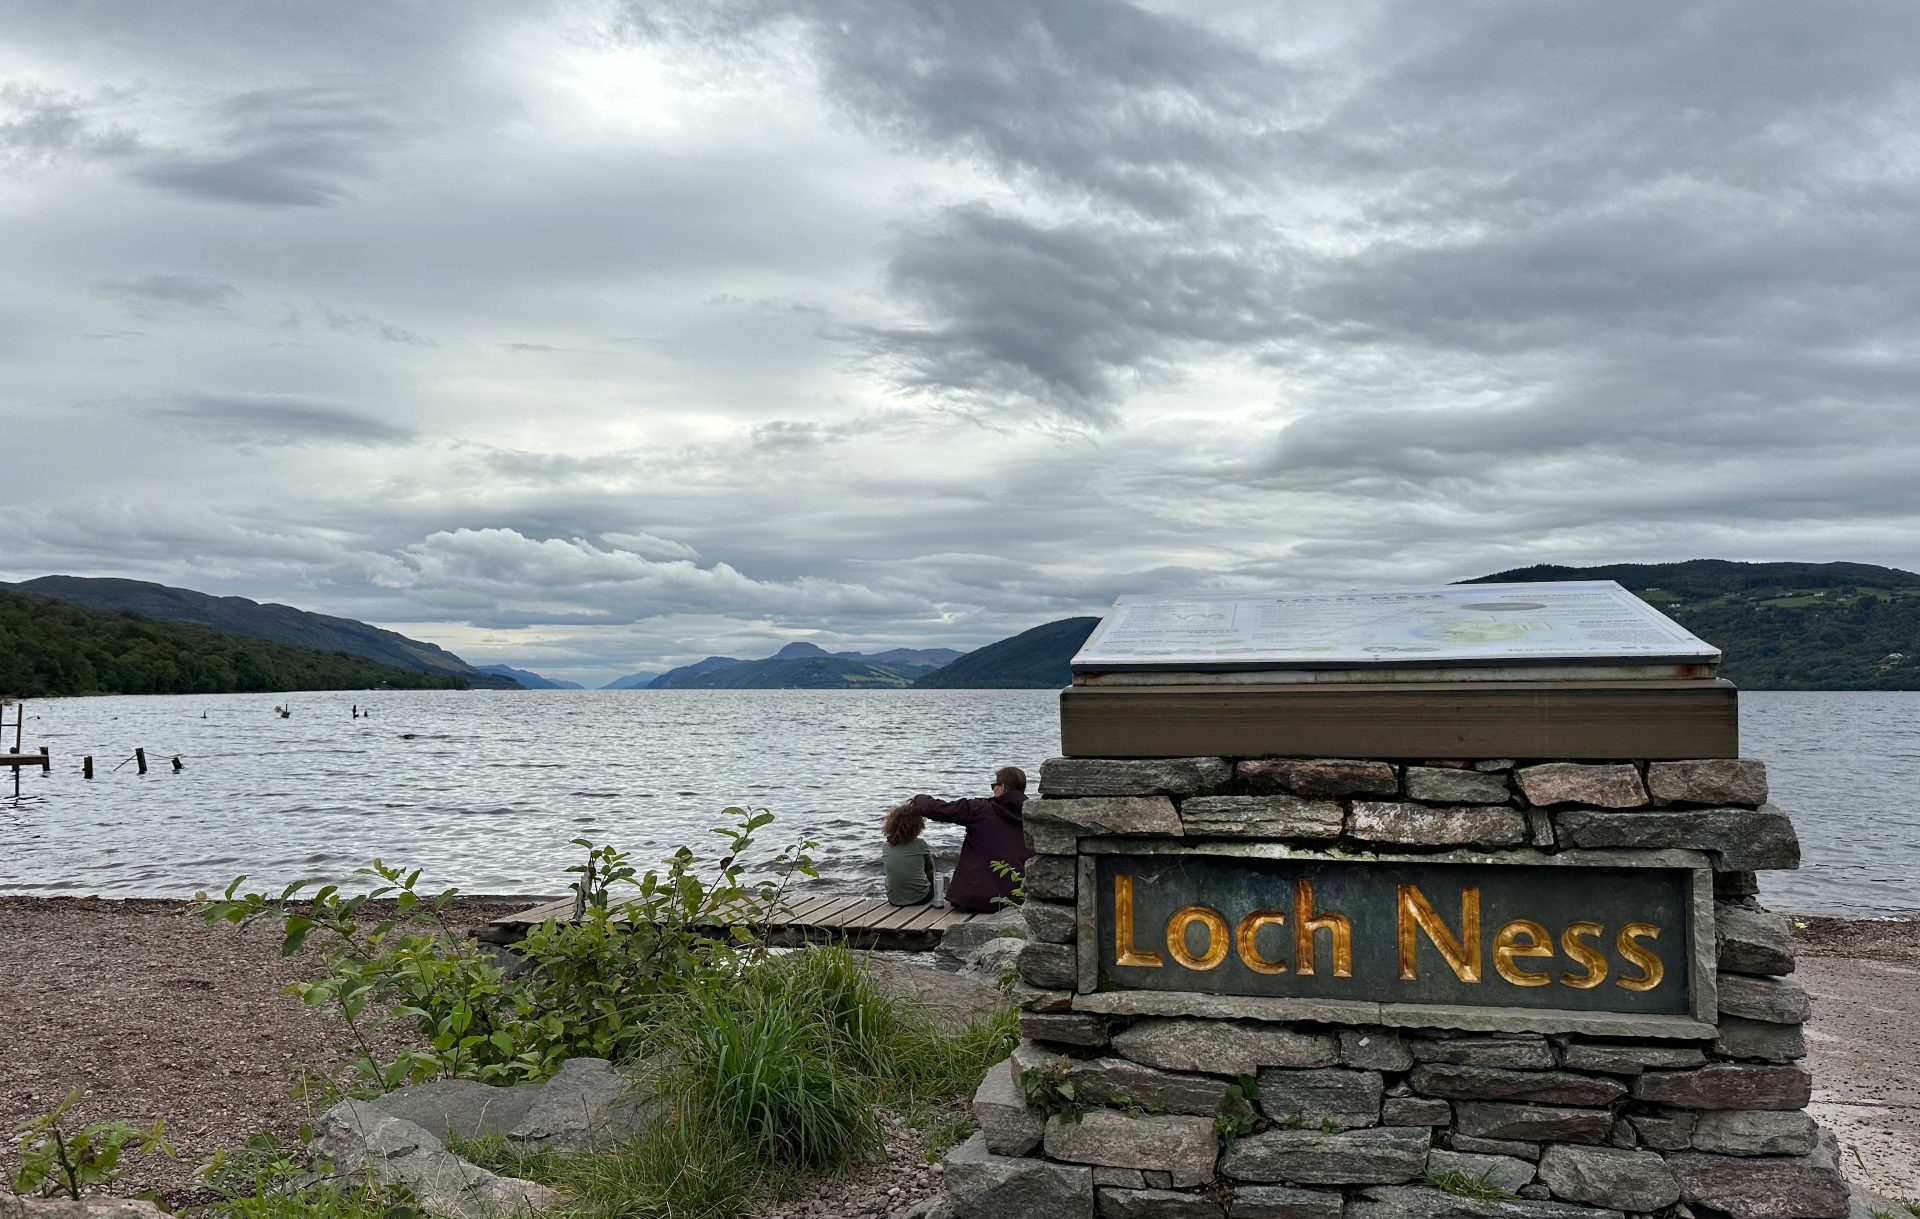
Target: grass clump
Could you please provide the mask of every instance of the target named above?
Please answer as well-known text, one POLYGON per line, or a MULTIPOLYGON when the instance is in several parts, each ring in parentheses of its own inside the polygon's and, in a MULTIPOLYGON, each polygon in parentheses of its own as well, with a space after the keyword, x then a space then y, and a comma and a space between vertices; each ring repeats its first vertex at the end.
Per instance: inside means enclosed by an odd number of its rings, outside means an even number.
POLYGON ((757 1199, 788 1196, 811 1174, 836 1172, 864 1161, 880 1150, 879 1110, 906 1113, 942 1152, 971 1133, 972 1123, 940 1111, 973 1089, 986 1068, 1009 1054, 1018 1036, 1012 1013, 1003 1011, 956 1036, 941 1036, 919 1011, 879 991, 857 955, 835 946, 764 958, 740 972, 729 985, 704 989, 659 1014, 651 1045, 672 1063, 657 1080, 670 1111, 633 1141, 605 1152, 571 1157, 518 1151, 497 1138, 457 1144, 457 1152, 491 1170, 534 1180, 567 1193, 581 1213, 612 1219, 740 1219, 757 1199))
POLYGON ((631 1141, 591 1154, 565 1156, 549 1151, 522 1152, 496 1136, 474 1141, 455 1141, 451 1148, 464 1157, 494 1172, 535 1181, 565 1193, 575 1214, 605 1219, 740 1219, 750 1211, 768 1165, 758 1164, 745 1148, 725 1135, 694 1099, 683 1097, 675 1107, 631 1141))
POLYGON ((1476 1178, 1459 1171, 1447 1171, 1438 1173, 1428 1173, 1423 1180, 1426 1185, 1452 1195, 1485 1200, 1515 1200, 1519 1196, 1490 1182, 1487 1178, 1490 1173, 1476 1178))

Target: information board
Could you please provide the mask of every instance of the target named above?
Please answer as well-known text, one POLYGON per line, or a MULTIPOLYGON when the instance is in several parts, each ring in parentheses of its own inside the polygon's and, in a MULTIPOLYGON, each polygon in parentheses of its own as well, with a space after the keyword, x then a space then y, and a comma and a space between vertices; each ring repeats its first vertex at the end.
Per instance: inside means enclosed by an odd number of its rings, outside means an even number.
POLYGON ((1083 923, 1098 961, 1098 978, 1082 977, 1082 990, 1158 990, 1214 994, 1681 1016, 1694 1010, 1693 874, 1689 869, 1233 858, 1194 854, 1096 855, 1092 917, 1083 923))
POLYGON ((1074 672, 1180 669, 1213 670, 1554 663, 1589 664, 1714 663, 1721 653, 1613 581, 1456 585, 1406 590, 1218 596, 1148 595, 1120 597, 1072 661, 1074 672))

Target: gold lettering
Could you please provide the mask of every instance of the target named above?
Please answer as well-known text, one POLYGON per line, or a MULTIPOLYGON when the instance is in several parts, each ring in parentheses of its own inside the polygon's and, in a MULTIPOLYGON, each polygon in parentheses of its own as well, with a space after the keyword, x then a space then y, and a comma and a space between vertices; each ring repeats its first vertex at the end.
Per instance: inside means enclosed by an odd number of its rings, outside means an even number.
POLYGON ((1480 921, 1480 892, 1477 886, 1462 889, 1462 932, 1459 940, 1455 938, 1422 892, 1413 884, 1398 885, 1398 929, 1400 977, 1404 980, 1417 979, 1417 934, 1423 930, 1460 981, 1472 983, 1481 982, 1480 921))
POLYGON ((1177 963, 1191 970, 1211 970, 1220 964, 1232 946, 1230 932, 1224 917, 1208 907, 1195 905, 1178 910, 1169 918, 1166 928, 1167 949, 1177 963), (1195 957, 1188 951, 1186 937, 1187 929, 1196 922, 1204 926, 1208 935, 1207 945, 1202 955, 1195 957))
POLYGON ((1286 915, 1282 912, 1272 909, 1261 909, 1248 914, 1239 924, 1237 934, 1237 944, 1239 956, 1246 967, 1258 973, 1274 975, 1287 973, 1287 964, 1282 960, 1264 958, 1257 950, 1256 939, 1259 929, 1269 925, 1278 926, 1285 924, 1286 915))
POLYGON ((1632 991, 1643 992, 1657 987, 1664 978, 1664 965, 1660 957, 1636 941, 1636 936, 1656 940, 1660 934, 1659 926, 1641 923, 1629 923, 1621 929, 1616 939, 1616 947, 1623 957, 1643 972, 1639 977, 1619 977, 1615 985, 1632 991))
POLYGON ((1115 936, 1116 965, 1123 966, 1163 967, 1164 962, 1160 952, 1139 950, 1135 947, 1134 924, 1133 879, 1132 874, 1115 874, 1114 880, 1115 936))
POLYGON ((1295 971, 1302 976, 1314 975, 1316 967, 1316 932, 1324 930, 1330 933, 1333 958, 1333 976, 1352 977, 1352 935, 1350 922, 1345 916, 1335 913, 1315 914, 1313 882, 1305 877, 1295 881, 1294 915, 1295 921, 1295 971))
POLYGON ((1578 989, 1588 989, 1599 985, 1608 976, 1609 964, 1602 953, 1582 940, 1581 936, 1600 936, 1603 932, 1603 925, 1586 919, 1569 923, 1561 933, 1561 946, 1566 955, 1586 968, 1586 973, 1579 975, 1564 972, 1560 977, 1561 984, 1578 989))
POLYGON ((1551 974, 1523 970, 1514 963, 1516 958, 1553 957, 1552 936, 1540 923, 1527 919, 1517 919, 1504 924, 1497 932, 1492 943, 1492 955, 1496 972, 1509 983, 1529 987, 1548 985, 1552 980, 1551 974))

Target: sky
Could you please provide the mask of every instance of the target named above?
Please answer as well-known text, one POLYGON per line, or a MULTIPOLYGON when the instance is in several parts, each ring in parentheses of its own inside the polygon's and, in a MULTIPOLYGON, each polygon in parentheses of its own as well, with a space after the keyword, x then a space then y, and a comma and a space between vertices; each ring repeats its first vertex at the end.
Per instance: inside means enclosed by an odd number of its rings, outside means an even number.
POLYGON ((59 573, 144 579, 364 619, 490 661, 589 683, 714 655, 761 656, 797 639, 835 650, 977 645, 1138 592, 1416 586, 1528 565, 1727 558, 1920 563, 1920 8, 1902 0, 1556 3, 1020 0, 651 0, 647 2, 0 0, 0 580, 59 573))

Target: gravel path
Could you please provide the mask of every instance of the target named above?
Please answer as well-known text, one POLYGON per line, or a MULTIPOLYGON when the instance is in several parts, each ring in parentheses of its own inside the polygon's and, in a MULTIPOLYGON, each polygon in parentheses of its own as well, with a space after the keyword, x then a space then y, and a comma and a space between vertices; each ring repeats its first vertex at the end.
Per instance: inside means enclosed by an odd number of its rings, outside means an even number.
MULTIPOLYGON (((179 1159, 129 1156, 118 1194, 154 1189, 169 1203, 200 1199, 193 1173, 196 1165, 222 1147, 236 1147, 261 1130, 292 1141, 310 1112, 288 1097, 296 1063, 328 1070, 340 1064, 337 1020, 309 1010, 282 986, 319 976, 316 955, 309 950, 283 960, 273 928, 258 926, 243 934, 228 926, 210 928, 180 901, 0 897, 0 1135, 0 1175, 10 1176, 18 1165, 11 1133, 22 1122, 50 1110, 74 1087, 86 1093, 69 1118, 77 1124, 122 1119, 142 1127, 160 1117, 179 1159)), ((461 918, 475 923, 525 905, 473 903, 461 908, 461 918)))
POLYGON ((1920 1198, 1920 922, 1847 920, 1803 917, 1795 920, 1801 950, 1796 976, 1814 1001, 1814 1016, 1805 1031, 1816 1089, 1808 1111, 1836 1133, 1842 1144, 1842 1166, 1852 1180, 1893 1198, 1920 1198))

